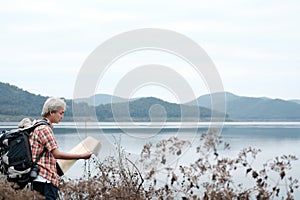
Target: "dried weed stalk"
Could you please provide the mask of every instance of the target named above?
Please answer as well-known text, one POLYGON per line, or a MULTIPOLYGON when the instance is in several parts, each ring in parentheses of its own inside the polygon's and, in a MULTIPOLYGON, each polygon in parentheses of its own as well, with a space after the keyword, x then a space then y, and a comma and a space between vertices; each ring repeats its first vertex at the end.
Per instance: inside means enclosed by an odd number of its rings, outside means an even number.
POLYGON ((96 157, 91 158, 93 165, 99 171, 96 175, 92 177, 89 174, 88 179, 71 180, 62 180, 61 186, 60 193, 61 198, 66 199, 132 199, 136 200, 145 199, 143 194, 144 190, 142 186, 143 182, 143 178, 134 163, 128 159, 127 159, 125 151, 119 148, 119 154, 117 157, 111 156, 107 157, 103 162, 99 162, 96 157))
MULTIPOLYGON (((122 148, 118 145, 118 156, 108 156, 104 161, 100 162, 95 156, 90 161, 97 171, 97 175, 91 175, 89 168, 88 175, 79 180, 70 180, 63 178, 60 183, 60 199, 132 199, 136 200, 143 199, 201 199, 205 200, 212 199, 224 200, 231 199, 241 200, 256 199, 260 200, 267 199, 284 199, 289 200, 294 199, 294 192, 299 186, 298 180, 288 175, 292 167, 292 162, 298 159, 294 156, 290 155, 278 157, 268 161, 259 169, 255 168, 253 164, 257 156, 262 151, 250 147, 242 149, 236 158, 230 158, 220 155, 219 151, 222 149, 228 149, 231 147, 222 141, 222 137, 214 131, 208 131, 207 133, 203 133, 200 139, 199 144, 195 149, 196 156, 194 162, 190 164, 179 164, 178 159, 191 144, 187 141, 180 140, 175 137, 160 141, 157 145, 150 144, 146 144, 142 150, 138 161, 134 162, 128 159, 128 156, 122 148), (245 182, 238 180, 242 176, 248 179, 250 185, 246 185, 245 182)), ((39 196, 29 190, 16 190, 3 179, 0 183, 1 194, 0 199, 18 199, 18 197, 24 199, 39 199, 39 196)))
POLYGON ((7 200, 26 199, 32 199, 39 200, 44 199, 40 194, 35 191, 31 191, 29 188, 19 189, 17 185, 6 180, 6 176, 2 175, 0 177, 0 200, 7 200))
MULTIPOLYGON (((148 186, 146 189, 146 199, 155 199, 160 196, 163 199, 213 199, 268 199, 294 199, 293 195, 295 190, 298 189, 298 180, 291 177, 287 177, 287 171, 292 169, 291 163, 298 159, 292 155, 278 157, 264 164, 262 169, 254 169, 252 164, 261 150, 249 147, 241 150, 236 158, 229 158, 221 156, 218 151, 223 143, 221 136, 214 131, 209 131, 201 136, 200 141, 200 145, 196 147, 197 158, 195 158, 195 162, 189 165, 180 165, 175 169, 166 164, 168 158, 166 155, 168 149, 174 155, 174 149, 166 148, 170 143, 172 145, 180 143, 186 145, 186 141, 176 141, 176 139, 165 140, 155 146, 157 149, 153 151, 153 145, 149 144, 145 145, 141 155, 141 162, 146 164, 145 181, 148 186), (248 179, 252 179, 252 185, 246 186, 238 180, 241 169, 248 179), (158 184, 157 177, 161 177, 163 171, 167 178, 164 184, 158 184), (156 169, 158 165, 165 165, 165 168, 156 169), (275 181, 271 177, 278 177, 275 181)), ((230 148, 229 144, 225 143, 222 148, 226 150, 230 148)), ((176 152, 180 152, 180 145, 176 145, 176 152)))

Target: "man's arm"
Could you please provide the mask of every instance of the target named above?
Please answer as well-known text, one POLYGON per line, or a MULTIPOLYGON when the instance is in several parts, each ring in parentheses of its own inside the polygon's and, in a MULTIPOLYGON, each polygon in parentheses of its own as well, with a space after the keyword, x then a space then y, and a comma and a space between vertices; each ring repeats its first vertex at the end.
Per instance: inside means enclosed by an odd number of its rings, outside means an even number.
POLYGON ((65 152, 60 151, 57 147, 56 149, 52 150, 52 153, 55 158, 58 159, 72 160, 77 159, 89 159, 93 153, 92 152, 88 152, 80 154, 71 153, 65 152))

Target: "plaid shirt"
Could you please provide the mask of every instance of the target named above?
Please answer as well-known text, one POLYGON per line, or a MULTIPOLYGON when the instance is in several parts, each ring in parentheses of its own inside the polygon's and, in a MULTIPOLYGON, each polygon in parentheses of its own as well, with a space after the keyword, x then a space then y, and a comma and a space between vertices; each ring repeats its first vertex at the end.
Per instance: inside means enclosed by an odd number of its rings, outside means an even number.
POLYGON ((58 176, 56 166, 56 160, 52 154, 51 151, 57 148, 58 148, 54 135, 52 128, 46 125, 39 125, 30 136, 30 141, 32 153, 32 160, 35 161, 37 156, 41 154, 44 148, 46 148, 46 150, 38 162, 38 164, 40 168, 39 176, 43 177, 51 182, 53 185, 58 186, 58 176))

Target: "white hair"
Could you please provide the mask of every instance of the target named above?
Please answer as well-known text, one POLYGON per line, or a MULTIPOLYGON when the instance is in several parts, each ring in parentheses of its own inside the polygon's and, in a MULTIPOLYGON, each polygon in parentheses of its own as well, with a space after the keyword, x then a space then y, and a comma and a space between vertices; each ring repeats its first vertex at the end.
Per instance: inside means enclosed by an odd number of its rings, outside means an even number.
POLYGON ((66 105, 66 104, 64 100, 59 98, 51 97, 47 99, 44 104, 41 115, 43 116, 41 117, 46 117, 50 115, 51 112, 55 112, 59 110, 61 108, 63 108, 65 111, 66 105))

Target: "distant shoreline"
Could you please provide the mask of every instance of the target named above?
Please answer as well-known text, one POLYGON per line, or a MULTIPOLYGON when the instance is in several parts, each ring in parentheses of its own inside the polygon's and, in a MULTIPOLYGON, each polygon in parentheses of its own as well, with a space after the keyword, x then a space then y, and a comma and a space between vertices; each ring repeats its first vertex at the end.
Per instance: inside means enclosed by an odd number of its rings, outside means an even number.
MULTIPOLYGON (((223 127, 244 127, 248 126, 253 127, 289 127, 300 128, 300 122, 286 121, 277 121, 263 122, 259 121, 253 122, 244 121, 244 122, 203 122, 167 122, 163 123, 157 122, 133 122, 135 123, 122 122, 118 123, 114 122, 77 122, 79 123, 71 122, 62 122, 58 124, 54 125, 54 128, 65 129, 63 128, 86 129, 144 129, 173 129, 173 128, 177 129, 182 128, 186 129, 201 128, 207 128, 209 127, 214 128, 214 127, 218 128, 223 127)), ((17 128, 18 122, 0 122, 0 129, 11 128, 17 128)))

